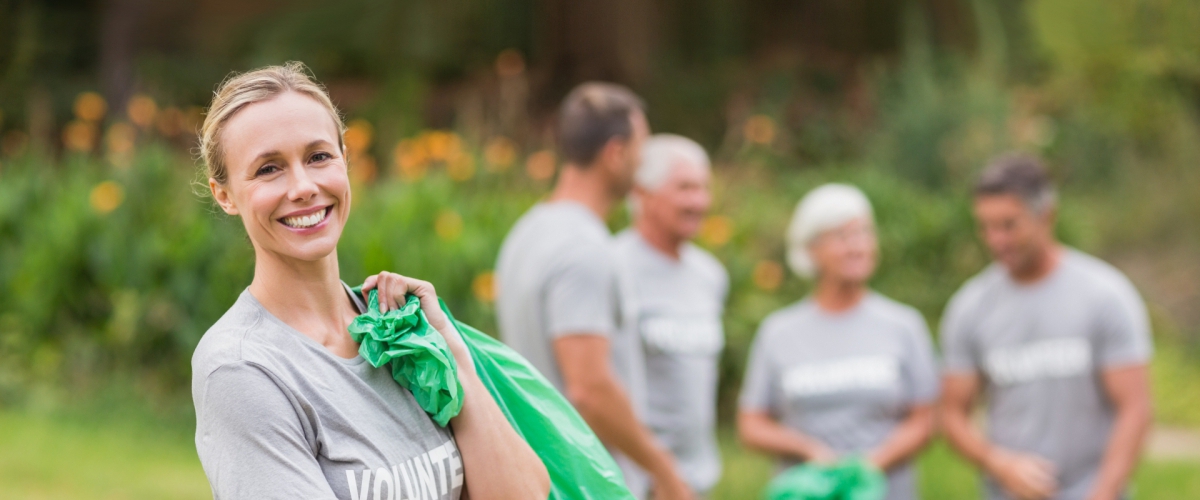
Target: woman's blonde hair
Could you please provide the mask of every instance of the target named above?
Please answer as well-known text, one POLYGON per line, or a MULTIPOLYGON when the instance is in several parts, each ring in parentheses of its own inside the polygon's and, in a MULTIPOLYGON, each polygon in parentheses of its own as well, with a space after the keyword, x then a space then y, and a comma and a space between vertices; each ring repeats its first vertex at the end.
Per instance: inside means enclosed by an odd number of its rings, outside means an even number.
POLYGON ((308 69, 303 63, 292 61, 282 65, 270 66, 239 74, 233 74, 222 82, 215 94, 200 130, 200 155, 205 167, 205 176, 224 186, 229 178, 221 143, 221 132, 231 117, 248 105, 269 100, 288 92, 297 92, 311 97, 327 109, 338 131, 338 147, 343 148, 342 137, 345 127, 342 117, 323 87, 312 78, 308 69))

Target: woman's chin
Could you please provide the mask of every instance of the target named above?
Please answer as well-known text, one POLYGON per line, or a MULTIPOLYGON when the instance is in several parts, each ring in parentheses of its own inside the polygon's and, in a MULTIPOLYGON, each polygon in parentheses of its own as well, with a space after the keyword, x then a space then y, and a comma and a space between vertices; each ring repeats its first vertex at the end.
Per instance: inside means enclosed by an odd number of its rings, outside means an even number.
POLYGON ((307 238, 303 241, 289 242, 275 252, 277 254, 290 259, 307 262, 312 262, 319 261, 328 257, 336 251, 338 239, 337 235, 321 235, 323 236, 312 238, 307 238))

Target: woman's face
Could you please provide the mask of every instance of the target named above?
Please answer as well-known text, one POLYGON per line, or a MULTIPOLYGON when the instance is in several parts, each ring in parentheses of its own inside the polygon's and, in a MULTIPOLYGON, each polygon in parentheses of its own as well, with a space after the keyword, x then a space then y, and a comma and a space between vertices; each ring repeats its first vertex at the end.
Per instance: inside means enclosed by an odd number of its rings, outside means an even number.
POLYGON ((876 269, 878 248, 874 227, 869 219, 860 216, 836 228, 824 232, 811 243, 809 249, 816 267, 818 279, 860 285, 865 285, 876 269))
POLYGON ((339 148, 339 132, 329 112, 315 100, 303 94, 290 91, 271 99, 246 106, 229 119, 220 137, 228 173, 226 184, 221 185, 210 179, 210 186, 217 201, 228 214, 241 216, 245 228, 257 251, 303 261, 316 261, 328 256, 335 250, 350 210, 351 194, 343 152, 339 148))

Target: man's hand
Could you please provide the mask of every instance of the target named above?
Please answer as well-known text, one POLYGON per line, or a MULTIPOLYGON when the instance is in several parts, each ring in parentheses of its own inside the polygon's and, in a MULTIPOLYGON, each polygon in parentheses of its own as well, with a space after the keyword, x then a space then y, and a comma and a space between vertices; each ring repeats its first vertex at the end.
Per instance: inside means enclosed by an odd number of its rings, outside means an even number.
POLYGON ((1047 460, 1035 455, 1018 453, 1001 449, 995 449, 986 456, 985 466, 990 474, 998 481, 1005 490, 1023 500, 1043 500, 1053 497, 1057 492, 1058 487, 1055 466, 1047 460))

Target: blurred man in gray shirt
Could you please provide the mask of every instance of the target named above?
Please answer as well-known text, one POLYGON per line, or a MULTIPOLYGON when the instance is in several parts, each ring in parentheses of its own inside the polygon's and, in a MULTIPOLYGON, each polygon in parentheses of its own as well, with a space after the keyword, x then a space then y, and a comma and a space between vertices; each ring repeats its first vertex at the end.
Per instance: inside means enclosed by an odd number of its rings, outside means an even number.
POLYGON ((695 492, 704 493, 711 489, 720 478, 721 466, 715 433, 715 413, 719 357, 724 344, 722 313, 728 290, 728 277, 725 268, 712 255, 688 241, 700 230, 712 200, 709 193, 710 163, 703 147, 684 137, 662 134, 651 137, 645 144, 630 201, 634 224, 617 236, 618 272, 625 273, 632 284, 633 301, 637 308, 637 330, 644 352, 647 382, 647 423, 674 456, 684 479, 695 492))
POLYGON ((1105 262, 1056 242, 1054 235, 1056 192, 1038 158, 1011 154, 994 160, 983 172, 975 189, 974 212, 981 235, 996 261, 963 286, 951 300, 942 319, 941 338, 945 368, 943 380, 943 425, 952 444, 984 472, 987 499, 1115 500, 1126 497, 1125 490, 1152 418, 1147 368, 1152 349, 1148 316, 1137 291, 1125 276, 1105 262), (981 396, 987 403, 987 433, 980 432, 969 418, 974 402, 981 396))
POLYGON ((643 423, 645 403, 645 366, 633 319, 636 309, 629 303, 628 283, 618 273, 613 239, 604 221, 611 209, 628 194, 649 128, 639 99, 625 87, 600 83, 584 83, 572 91, 563 101, 558 116, 558 143, 565 162, 550 197, 532 208, 519 219, 502 244, 496 268, 497 313, 501 338, 538 368, 573 404, 620 464, 631 491, 641 499, 652 483, 655 499, 686 500, 693 496, 679 475, 671 455, 643 423))

